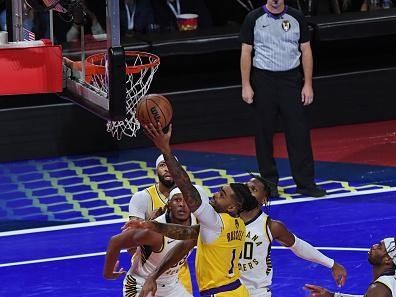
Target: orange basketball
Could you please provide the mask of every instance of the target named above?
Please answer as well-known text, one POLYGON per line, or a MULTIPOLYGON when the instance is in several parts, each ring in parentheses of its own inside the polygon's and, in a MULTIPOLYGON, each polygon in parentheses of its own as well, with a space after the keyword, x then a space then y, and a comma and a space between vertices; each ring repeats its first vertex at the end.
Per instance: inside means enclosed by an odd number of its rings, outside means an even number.
POLYGON ((161 95, 157 94, 150 94, 142 97, 139 101, 137 105, 136 112, 136 116, 141 125, 146 125, 150 123, 156 125, 159 121, 163 128, 167 127, 171 121, 173 113, 173 110, 171 104, 167 98, 161 95))

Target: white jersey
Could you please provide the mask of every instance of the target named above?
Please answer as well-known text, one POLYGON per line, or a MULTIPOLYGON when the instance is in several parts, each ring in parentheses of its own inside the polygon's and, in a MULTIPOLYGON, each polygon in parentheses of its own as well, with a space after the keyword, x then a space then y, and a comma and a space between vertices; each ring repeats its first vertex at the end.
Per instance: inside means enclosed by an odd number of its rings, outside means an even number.
MULTIPOLYGON (((132 258, 132 265, 124 280, 124 296, 129 297, 138 296, 137 292, 140 290, 143 285, 145 280, 155 269, 162 261, 165 256, 180 240, 171 239, 165 236, 164 235, 162 249, 158 252, 151 251, 151 247, 147 246, 140 246, 132 258)), ((185 263, 187 256, 186 256, 177 264, 165 271, 157 280, 158 290, 155 296, 170 296, 174 297, 179 296, 191 296, 185 289, 183 285, 178 280, 178 273, 180 269, 185 263)), ((170 223, 168 213, 165 213, 154 220, 163 223, 170 223)), ((191 224, 193 225, 197 224, 196 218, 191 214, 191 224)))
POLYGON ((261 211, 255 218, 250 221, 245 223, 246 227, 246 239, 244 248, 239 262, 239 266, 241 273, 241 280, 248 290, 251 296, 265 296, 269 291, 269 286, 271 285, 273 273, 271 260, 270 256, 271 252, 271 244, 273 239, 268 225, 269 217, 263 212, 261 211))
POLYGON ((168 197, 164 196, 159 190, 158 183, 152 186, 140 191, 134 193, 129 203, 129 216, 132 216, 147 220, 153 210, 157 208, 162 207, 168 202, 168 197))
POLYGON ((396 276, 393 272, 392 274, 388 274, 382 275, 373 282, 377 283, 381 283, 387 287, 388 287, 391 292, 392 296, 392 297, 396 297, 396 276))
MULTIPOLYGON (((150 247, 146 246, 140 246, 137 251, 133 257, 132 264, 132 273, 144 278, 151 274, 159 265, 162 261, 165 256, 180 240, 176 240, 165 236, 163 238, 163 246, 159 252, 153 252, 150 247)), ((178 277, 178 273, 181 267, 185 262, 185 258, 181 260, 178 264, 172 267, 166 271, 157 279, 157 283, 161 283, 168 284, 177 281, 178 277)), ((168 213, 162 215, 155 219, 157 221, 163 223, 170 223, 168 213)), ((191 214, 191 219, 192 225, 197 224, 195 217, 191 214)))

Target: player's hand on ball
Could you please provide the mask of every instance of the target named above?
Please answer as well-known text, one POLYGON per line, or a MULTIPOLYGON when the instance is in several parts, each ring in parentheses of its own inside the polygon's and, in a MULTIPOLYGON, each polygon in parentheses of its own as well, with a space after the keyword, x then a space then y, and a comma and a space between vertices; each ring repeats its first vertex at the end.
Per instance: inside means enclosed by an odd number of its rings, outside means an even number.
POLYGON ((151 140, 158 149, 162 152, 168 152, 170 149, 170 140, 172 132, 172 124, 170 124, 167 133, 164 133, 162 125, 158 122, 156 126, 152 124, 144 125, 144 131, 147 137, 151 139, 151 140))

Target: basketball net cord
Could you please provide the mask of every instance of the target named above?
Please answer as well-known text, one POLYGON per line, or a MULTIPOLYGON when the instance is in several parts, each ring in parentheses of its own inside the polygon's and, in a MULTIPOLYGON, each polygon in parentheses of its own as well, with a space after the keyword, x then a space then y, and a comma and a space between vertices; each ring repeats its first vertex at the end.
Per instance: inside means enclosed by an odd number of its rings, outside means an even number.
POLYGON ((154 75, 158 68, 158 65, 153 68, 146 68, 142 69, 140 73, 136 74, 127 74, 126 91, 126 111, 127 109, 126 118, 122 121, 107 121, 107 132, 112 133, 112 136, 120 140, 124 134, 129 137, 135 137, 137 132, 140 128, 140 124, 136 117, 136 107, 139 100, 147 93, 153 79, 154 75))
MULTIPOLYGON (((121 121, 108 121, 106 126, 107 128, 107 132, 109 132, 119 140, 125 135, 129 137, 135 137, 137 132, 140 128, 140 124, 135 115, 137 104, 142 97, 146 95, 156 72, 159 66, 159 58, 151 54, 140 54, 136 52, 126 52, 126 118, 121 121)), ((93 74, 91 79, 90 84, 97 92, 107 96, 109 91, 108 87, 109 83, 108 72, 102 74, 93 74)), ((107 66, 107 53, 102 56, 104 60, 99 64, 107 66)), ((89 64, 89 57, 87 61, 89 64)))

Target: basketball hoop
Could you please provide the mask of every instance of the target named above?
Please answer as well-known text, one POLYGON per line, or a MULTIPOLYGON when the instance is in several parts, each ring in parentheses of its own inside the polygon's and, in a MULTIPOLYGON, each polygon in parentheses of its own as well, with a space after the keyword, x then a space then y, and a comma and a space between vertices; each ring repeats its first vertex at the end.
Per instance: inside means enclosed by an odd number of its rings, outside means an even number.
MULTIPOLYGON (((131 137, 136 136, 136 132, 140 128, 140 124, 136 118, 135 114, 136 106, 140 98, 146 94, 151 84, 154 75, 158 68, 160 61, 159 57, 150 53, 134 51, 125 51, 126 71, 126 110, 127 108, 126 118, 122 121, 107 121, 107 131, 112 133, 113 137, 117 137, 117 139, 121 139, 123 135, 131 137)), ((86 82, 91 84, 96 89, 105 94, 108 94, 108 75, 106 70, 107 68, 107 54, 103 53, 99 53, 88 57, 86 60, 88 72, 86 72, 86 82)))
MULTIPOLYGON (((135 115, 136 106, 139 101, 147 92, 160 63, 160 58, 154 54, 136 51, 125 51, 126 91, 126 115, 124 120, 118 121, 107 121, 107 132, 111 132, 113 136, 120 140, 124 134, 129 137, 134 137, 140 128, 140 124, 135 115)), ((100 53, 89 56, 85 60, 85 66, 82 65, 82 62, 74 62, 64 57, 64 61, 67 66, 82 73, 85 86, 90 88, 101 96, 108 98, 109 88, 109 75, 107 69, 108 60, 107 53, 100 53)))

